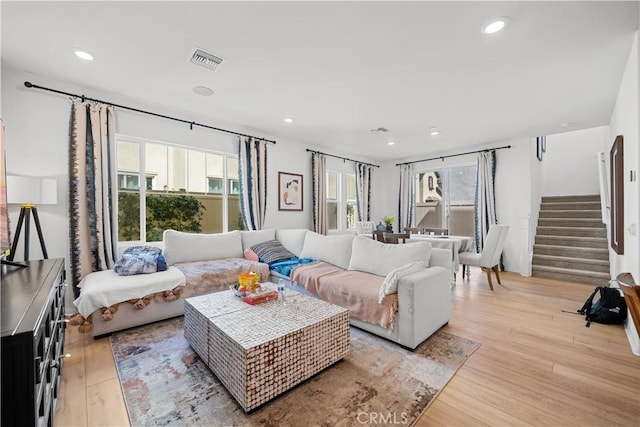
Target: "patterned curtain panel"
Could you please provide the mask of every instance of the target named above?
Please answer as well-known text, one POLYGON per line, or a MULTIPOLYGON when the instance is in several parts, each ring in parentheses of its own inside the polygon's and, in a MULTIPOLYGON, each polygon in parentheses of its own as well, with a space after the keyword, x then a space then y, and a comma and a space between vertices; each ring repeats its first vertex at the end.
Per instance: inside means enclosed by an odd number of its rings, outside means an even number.
POLYGON ((314 231, 320 234, 327 235, 327 218, 326 195, 326 158, 323 154, 317 153, 313 153, 312 158, 313 200, 313 221, 314 231))
POLYGON ((238 164, 239 180, 239 187, 241 207, 241 212, 245 227, 249 230, 259 230, 263 228, 266 212, 267 190, 267 142, 249 137, 239 136, 239 160, 238 164))
POLYGON ((400 165, 400 184, 399 193, 398 220, 399 232, 403 231, 405 227, 412 227, 413 221, 415 198, 413 170, 413 166, 410 164, 408 165, 400 165))
POLYGON ((480 253, 483 247, 489 228, 496 223, 495 179, 496 167, 496 152, 493 150, 479 153, 478 161, 474 212, 475 226, 475 239, 477 252, 480 253))
POLYGON ((370 221, 370 208, 371 186, 371 176, 372 166, 359 163, 355 163, 356 181, 356 199, 357 205, 358 221, 370 221))
POLYGON ((69 176, 70 262, 72 284, 75 297, 79 295, 78 284, 83 277, 91 272, 112 269, 117 253, 117 236, 115 228, 117 213, 114 206, 117 195, 114 183, 115 171, 115 122, 113 109, 105 105, 73 100, 70 117, 69 164, 69 176))

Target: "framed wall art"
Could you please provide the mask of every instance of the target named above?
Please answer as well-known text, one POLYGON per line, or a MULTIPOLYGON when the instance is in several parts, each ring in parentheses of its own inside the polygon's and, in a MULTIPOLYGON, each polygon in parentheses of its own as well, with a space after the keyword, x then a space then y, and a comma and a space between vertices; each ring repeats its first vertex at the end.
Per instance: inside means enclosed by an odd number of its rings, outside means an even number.
POLYGON ((278 204, 278 210, 283 211, 303 211, 303 175, 285 172, 278 172, 278 195, 279 199, 278 204))

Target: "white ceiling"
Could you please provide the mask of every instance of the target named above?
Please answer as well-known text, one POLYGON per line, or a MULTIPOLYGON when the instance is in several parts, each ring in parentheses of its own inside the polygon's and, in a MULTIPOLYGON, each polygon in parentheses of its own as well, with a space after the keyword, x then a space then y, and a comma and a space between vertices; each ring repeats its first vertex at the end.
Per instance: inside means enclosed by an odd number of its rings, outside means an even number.
POLYGON ((207 124, 216 126, 216 119, 251 127, 260 135, 291 140, 306 146, 324 147, 377 160, 419 158, 512 139, 554 133, 608 124, 639 17, 638 2, 188 2, 43 2, 2 2, 2 65, 132 97, 148 103, 212 118, 207 124), (187 62, 195 45, 225 59, 215 73, 187 62), (503 32, 490 36, 481 33, 481 26, 495 16, 509 16, 509 24, 503 32), (192 93, 193 86, 209 86, 216 94, 205 98, 192 93), (93 62, 82 62, 72 54, 78 48, 94 54, 93 62), (381 127, 390 129, 387 134, 374 134, 368 130, 381 127), (435 138, 428 134, 433 125, 442 133, 435 138), (284 124, 284 116, 296 117, 294 124, 284 124), (573 123, 569 128, 560 127, 563 122, 573 123), (387 146, 388 139, 396 142, 394 147, 387 146))

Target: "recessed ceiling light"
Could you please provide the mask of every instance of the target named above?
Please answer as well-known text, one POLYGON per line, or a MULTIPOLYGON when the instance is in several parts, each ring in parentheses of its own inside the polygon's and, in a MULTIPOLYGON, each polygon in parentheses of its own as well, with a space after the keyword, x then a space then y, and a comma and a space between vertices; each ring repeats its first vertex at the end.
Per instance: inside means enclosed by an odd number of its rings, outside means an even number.
POLYGON ((76 56, 84 60, 90 61, 94 59, 92 55, 84 51, 77 50, 74 52, 76 56))
POLYGON ((506 25, 508 18, 504 17, 498 17, 493 19, 483 26, 482 32, 486 34, 493 34, 503 30, 506 25))
POLYGON ((431 136, 435 136, 439 135, 440 132, 434 127, 431 127, 430 130, 430 134, 431 136))
POLYGON ((209 96, 213 95, 214 91, 211 89, 207 87, 203 86, 194 86, 192 90, 193 90, 193 92, 201 96, 209 96))
POLYGON ((290 117, 286 117, 285 119, 284 117, 284 122, 287 123, 292 123, 294 122, 294 118, 290 117))
POLYGON ((566 128, 572 126, 572 123, 570 122, 564 122, 560 124, 561 127, 566 128))
POLYGON ((395 145, 395 142, 394 141, 390 141, 386 143, 388 144, 387 145, 391 146, 395 145))

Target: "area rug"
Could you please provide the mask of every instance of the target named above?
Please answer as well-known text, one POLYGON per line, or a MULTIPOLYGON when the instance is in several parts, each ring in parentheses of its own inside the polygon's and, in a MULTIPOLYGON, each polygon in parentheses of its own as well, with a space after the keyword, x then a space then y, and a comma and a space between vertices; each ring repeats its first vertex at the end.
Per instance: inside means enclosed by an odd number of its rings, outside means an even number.
POLYGON ((272 401, 246 414, 190 346, 183 336, 183 319, 181 317, 114 334, 110 339, 130 420, 132 426, 171 426, 188 425, 217 426, 325 426, 412 425, 466 360, 480 346, 475 342, 439 331, 412 352, 384 339, 355 328, 351 327, 351 351, 348 357, 328 368, 272 401))

